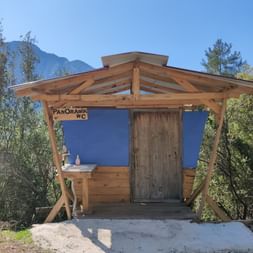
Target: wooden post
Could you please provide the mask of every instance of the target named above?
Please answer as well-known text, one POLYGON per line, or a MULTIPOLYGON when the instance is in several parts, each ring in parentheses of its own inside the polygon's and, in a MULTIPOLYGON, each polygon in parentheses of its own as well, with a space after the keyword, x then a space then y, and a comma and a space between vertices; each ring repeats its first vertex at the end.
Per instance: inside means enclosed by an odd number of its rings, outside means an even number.
POLYGON ((214 141, 213 148, 211 154, 207 172, 207 174, 204 187, 202 194, 202 200, 201 198, 199 209, 197 213, 198 217, 200 218, 202 214, 204 208, 205 202, 207 198, 209 186, 213 172, 215 163, 216 162, 218 146, 222 130, 223 123, 224 121, 224 117, 226 109, 226 98, 225 100, 224 98, 220 116, 220 117, 216 134, 214 141))
POLYGON ((138 67, 135 67, 133 70, 132 86, 131 88, 132 92, 132 93, 135 97, 136 99, 140 93, 140 71, 138 67))
POLYGON ((85 213, 89 213, 90 209, 89 211, 89 200, 88 185, 88 178, 84 177, 82 180, 82 200, 83 212, 85 213))
MULTIPOLYGON (((53 122, 51 113, 50 113, 48 105, 46 101, 43 101, 43 103, 45 118, 46 121, 48 126, 49 136, 51 144, 54 162, 57 169, 61 189, 63 198, 64 199, 65 207, 67 214, 68 219, 71 219, 71 212, 69 204, 69 200, 68 198, 66 186, 64 180, 63 174, 62 173, 61 162, 60 162, 57 148, 57 144, 55 132, 53 128, 53 122)), ((51 217, 55 217, 57 213, 58 212, 51 214, 51 217)), ((52 210, 59 210, 59 208, 55 209, 52 210)))

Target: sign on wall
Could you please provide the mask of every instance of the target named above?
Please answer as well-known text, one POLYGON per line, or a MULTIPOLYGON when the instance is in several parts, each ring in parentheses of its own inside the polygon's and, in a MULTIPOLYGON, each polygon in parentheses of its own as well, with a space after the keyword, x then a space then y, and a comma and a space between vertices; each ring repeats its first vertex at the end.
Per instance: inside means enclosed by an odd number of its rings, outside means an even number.
POLYGON ((74 120, 87 120, 88 118, 88 113, 87 108, 83 107, 63 107, 59 108, 52 108, 53 119, 56 121, 74 120))

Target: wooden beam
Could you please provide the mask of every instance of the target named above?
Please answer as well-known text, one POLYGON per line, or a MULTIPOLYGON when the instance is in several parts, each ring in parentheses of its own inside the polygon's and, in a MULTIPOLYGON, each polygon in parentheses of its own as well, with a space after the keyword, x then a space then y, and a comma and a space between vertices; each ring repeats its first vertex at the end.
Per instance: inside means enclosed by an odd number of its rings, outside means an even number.
POLYGON ((94 85, 94 81, 93 79, 89 79, 87 80, 79 85, 79 86, 75 88, 68 93, 69 94, 73 95, 78 94, 82 91, 86 89, 92 85, 93 83, 94 85))
POLYGON ((122 81, 126 80, 131 80, 131 75, 129 74, 133 72, 128 71, 123 73, 119 75, 116 75, 101 79, 90 84, 89 82, 94 79, 85 80, 87 81, 77 84, 70 84, 60 89, 54 90, 50 89, 50 86, 45 92, 45 89, 39 88, 33 88, 31 89, 35 92, 32 95, 46 94, 48 95, 56 93, 61 94, 77 94, 79 93, 83 90, 81 89, 85 90, 84 94, 89 94, 96 93, 96 92, 107 88, 114 85, 116 83, 122 82, 122 81), (82 86, 80 88, 80 85, 84 85, 82 86))
MULTIPOLYGON (((115 80, 115 82, 119 81, 123 79, 131 79, 132 77, 132 69, 131 71, 121 72, 123 73, 113 75, 105 78, 99 79, 95 81, 94 86, 98 86, 102 85, 106 83, 114 82, 115 80)), ((89 87, 88 91, 90 89, 89 87)))
POLYGON ((68 86, 70 84, 77 84, 81 82, 83 82, 89 79, 97 80, 113 76, 114 75, 119 75, 124 73, 133 69, 133 62, 127 62, 129 63, 124 63, 113 67, 107 68, 98 69, 80 74, 76 74, 59 78, 55 78, 55 80, 44 80, 38 81, 37 80, 36 85, 28 87, 24 89, 20 89, 15 91, 17 96, 30 96, 31 91, 32 93, 32 88, 37 87, 35 88, 40 87, 46 91, 49 87, 51 91, 60 87, 68 86))
MULTIPOLYGON (((54 102, 61 101, 76 101, 95 102, 100 103, 98 102, 103 102, 110 101, 116 103, 114 102, 127 101, 132 101, 136 100, 133 95, 78 95, 39 95, 41 96, 37 96, 31 97, 35 100, 54 101, 54 102)), ((189 100, 212 99, 222 99, 227 98, 226 94, 220 92, 214 93, 216 92, 198 92, 194 93, 187 93, 165 94, 144 94, 139 96, 138 99, 140 101, 153 101, 157 102, 161 100, 172 101, 177 101, 175 100, 181 101, 186 100, 191 101, 189 100)))
POLYGON ((143 85, 158 89, 162 91, 161 93, 167 92, 165 93, 182 93, 183 91, 178 89, 172 88, 174 87, 169 87, 169 84, 168 86, 162 85, 156 83, 152 83, 152 82, 141 79, 141 84, 143 84, 143 85))
POLYGON ((206 200, 208 204, 212 209, 214 212, 221 220, 226 222, 231 221, 231 218, 227 216, 227 215, 217 204, 208 194, 206 197, 206 200))
POLYGON ((166 94, 167 92, 163 90, 160 90, 156 88, 149 86, 142 85, 140 86, 141 90, 154 93, 159 94, 166 94))
MULTIPOLYGON (((188 96, 178 97, 177 96, 182 94, 150 94, 140 95, 138 99, 136 99, 131 95, 123 95, 120 94, 116 95, 88 95, 76 96, 72 97, 69 99, 58 95, 51 97, 47 96, 50 107, 56 107, 60 105, 64 104, 64 106, 75 106, 98 107, 111 107, 113 108, 120 107, 118 106, 127 108, 136 106, 137 108, 144 107, 148 107, 152 108, 152 106, 160 107, 162 106, 166 107, 172 105, 182 105, 180 106, 189 105, 199 105, 199 96, 195 97, 193 96, 189 98, 188 96), (70 99, 73 98, 74 100, 70 99)), ((40 100, 45 100, 45 97, 36 97, 40 100)), ((221 92, 218 94, 222 96, 221 92)))
POLYGON ((235 87, 231 88, 226 91, 229 97, 238 98, 241 94, 245 93, 243 94, 253 94, 253 90, 252 88, 244 87, 235 87))
POLYGON ((124 86, 129 85, 131 83, 131 79, 129 78, 121 80, 120 80, 111 84, 102 86, 94 86, 94 88, 89 90, 89 92, 87 89, 87 94, 107 94, 107 91, 111 91, 112 90, 116 92, 117 92, 117 88, 119 90, 121 90, 121 87, 124 86))
MULTIPOLYGON (((173 79, 187 91, 192 92, 202 92, 198 89, 188 81, 183 79, 176 78, 174 77, 173 79)), ((200 101, 211 109, 218 115, 220 115, 221 110, 221 106, 220 106, 213 101, 212 100, 200 99, 200 101)))
POLYGON ((215 164, 217 157, 217 152, 221 134, 222 132, 222 127, 223 125, 226 108, 226 100, 224 100, 223 103, 220 117, 214 141, 208 166, 207 174, 204 188, 202 194, 202 200, 201 198, 199 209, 197 213, 199 218, 201 218, 205 203, 208 192, 209 186, 212 176, 214 169, 215 164))
POLYGON ((170 77, 168 78, 174 77, 193 80, 197 82, 205 82, 208 86, 212 86, 213 81, 214 82, 218 82, 221 87, 222 84, 224 88, 227 87, 231 87, 231 85, 240 85, 244 87, 247 87, 252 88, 252 83, 247 84, 247 81, 245 81, 238 79, 225 77, 211 74, 183 69, 172 67, 157 66, 153 64, 142 62, 140 62, 139 65, 141 72, 146 71, 144 72, 149 72, 153 74, 158 75, 165 77, 170 77))
MULTIPOLYGON (((121 107, 122 108, 132 108, 137 107, 135 108, 146 107, 150 108, 161 107, 166 108, 175 105, 180 105, 181 107, 198 106, 199 104, 199 100, 189 100, 173 101, 175 100, 168 101, 164 100, 158 101, 141 101, 137 100, 132 102, 130 101, 114 103, 110 102, 102 102, 104 103, 99 102, 95 102, 75 101, 68 101, 64 102, 64 106, 82 106, 90 108, 94 107, 115 108, 121 107)), ((60 103, 52 101, 48 103, 50 107, 56 107, 60 103)), ((112 95, 115 96, 119 96, 117 95, 112 95)))
MULTIPOLYGON (((148 105, 132 106, 117 106, 114 108, 127 109, 125 108, 130 109, 175 109, 184 108, 185 106, 181 104, 182 105, 178 104, 173 104, 169 105, 154 105, 150 106, 148 105)), ((188 106, 187 108, 189 108, 188 106)))
POLYGON ((109 90, 104 91, 103 94, 113 94, 118 93, 124 91, 130 90, 131 86, 130 84, 126 85, 125 85, 118 87, 113 88, 109 90))
POLYGON ((198 196, 202 191, 205 185, 206 179, 206 177, 194 191, 191 195, 189 199, 185 202, 187 206, 190 206, 192 203, 198 196))
POLYGON ((58 213, 59 213, 60 209, 61 209, 65 202, 64 200, 64 196, 62 194, 61 196, 56 203, 53 208, 48 215, 45 221, 43 222, 45 223, 49 223, 53 221, 58 213))
POLYGON ((47 102, 43 101, 44 112, 46 123, 47 121, 49 136, 52 149, 53 157, 57 172, 59 176, 59 180, 63 198, 64 199, 65 207, 67 214, 68 219, 71 219, 71 212, 69 204, 69 199, 67 193, 66 184, 65 186, 64 178, 62 172, 61 164, 58 153, 56 137, 54 130, 53 125, 52 115, 49 109, 47 102))
POLYGON ((82 200, 83 212, 85 213, 89 213, 90 209, 89 202, 89 193, 88 189, 89 191, 88 182, 88 178, 83 178, 82 181, 82 200))
POLYGON ((133 72, 132 85, 131 89, 132 93, 134 96, 135 97, 139 95, 140 93, 140 72, 138 67, 134 67, 136 68, 133 68, 133 72))
POLYGON ((165 85, 176 90, 180 91, 184 91, 184 90, 181 86, 176 83, 175 82, 171 77, 167 76, 166 77, 158 75, 145 71, 141 71, 141 78, 143 79, 147 79, 145 78, 152 79, 149 81, 153 83, 157 81, 165 83, 162 85, 166 86, 165 85))

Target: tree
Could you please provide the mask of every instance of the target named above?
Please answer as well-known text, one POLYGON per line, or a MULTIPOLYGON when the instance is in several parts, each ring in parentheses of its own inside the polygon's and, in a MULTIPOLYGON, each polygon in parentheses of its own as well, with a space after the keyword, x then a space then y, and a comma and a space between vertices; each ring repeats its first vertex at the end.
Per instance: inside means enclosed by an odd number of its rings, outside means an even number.
MULTIPOLYGON (((14 94, 8 89, 4 89, 4 100, 0 114, 0 155, 4 155, 5 163, 0 169, 0 220, 16 220, 18 227, 28 226, 32 223, 35 212, 35 208, 41 206, 47 206, 54 202, 56 198, 54 186, 54 173, 47 131, 47 127, 43 119, 42 112, 30 98, 16 98, 14 94)), ((32 81, 36 79, 35 66, 38 60, 33 51, 33 44, 35 41, 30 32, 24 36, 20 50, 22 61, 21 67, 24 81, 32 81)), ((9 73, 5 82, 13 84, 15 78, 13 73, 9 73)), ((12 66, 9 70, 14 69, 12 57, 7 53, 8 64, 12 66)), ((6 66, 1 67, 6 69, 6 66)))
POLYGON ((0 21, 0 99, 2 99, 4 95, 4 90, 6 89, 7 85, 7 58, 5 49, 4 44, 4 42, 3 31, 2 26, 0 21))
POLYGON ((22 61, 21 67, 23 75, 23 80, 24 82, 28 82, 35 81, 38 77, 38 76, 35 72, 35 67, 39 60, 35 53, 34 54, 34 49, 33 45, 36 44, 36 39, 33 37, 31 37, 31 33, 30 31, 23 36, 21 36, 22 42, 21 46, 19 50, 23 60, 22 61))
MULTIPOLYGON (((239 99, 233 99, 228 102, 227 111, 225 116, 221 139, 219 147, 215 173, 210 188, 210 193, 219 203, 219 204, 228 215, 235 219, 245 219, 253 216, 252 207, 253 202, 250 196, 253 189, 252 184, 249 179, 253 177, 253 162, 252 129, 252 113, 252 107, 253 103, 252 96, 244 95, 239 99)), ((214 74, 218 74, 236 77, 241 77, 245 78, 251 71, 249 67, 246 67, 245 63, 242 59, 240 52, 236 51, 232 52, 232 44, 225 43, 218 39, 213 47, 205 51, 206 59, 202 61, 202 65, 205 67, 207 72, 214 74)), ((212 114, 208 120, 205 142, 202 149, 201 154, 200 172, 204 170, 212 144, 212 140, 215 132, 215 126, 212 114)), ((207 209, 204 217, 207 219, 211 219, 210 210, 207 209)))
POLYGON ((208 50, 205 51, 205 57, 207 58, 202 60, 202 64, 207 72, 210 73, 220 75, 231 76, 235 76, 237 73, 242 72, 242 69, 246 62, 242 60, 242 58, 240 52, 236 51, 232 52, 232 44, 230 43, 223 42, 222 39, 218 39, 215 43, 211 49, 209 46, 208 50))

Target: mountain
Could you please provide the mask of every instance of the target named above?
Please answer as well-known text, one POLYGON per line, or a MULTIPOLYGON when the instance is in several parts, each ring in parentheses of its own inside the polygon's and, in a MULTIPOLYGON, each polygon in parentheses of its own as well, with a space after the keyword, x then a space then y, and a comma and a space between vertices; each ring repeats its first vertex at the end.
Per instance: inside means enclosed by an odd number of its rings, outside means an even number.
MULTIPOLYGON (((39 77, 39 79, 46 79, 56 77, 64 74, 65 73, 71 74, 83 72, 88 71, 94 69, 90 65, 80 60, 76 60, 70 61, 66 58, 57 56, 56 54, 48 53, 42 50, 37 46, 33 44, 33 49, 35 54, 40 61, 36 64, 35 72, 39 77)), ((21 57, 19 51, 22 41, 14 41, 10 42, 5 42, 9 53, 15 55, 14 65, 15 64, 14 70, 16 78, 16 82, 19 83, 23 81, 22 79, 21 62, 21 57)))

